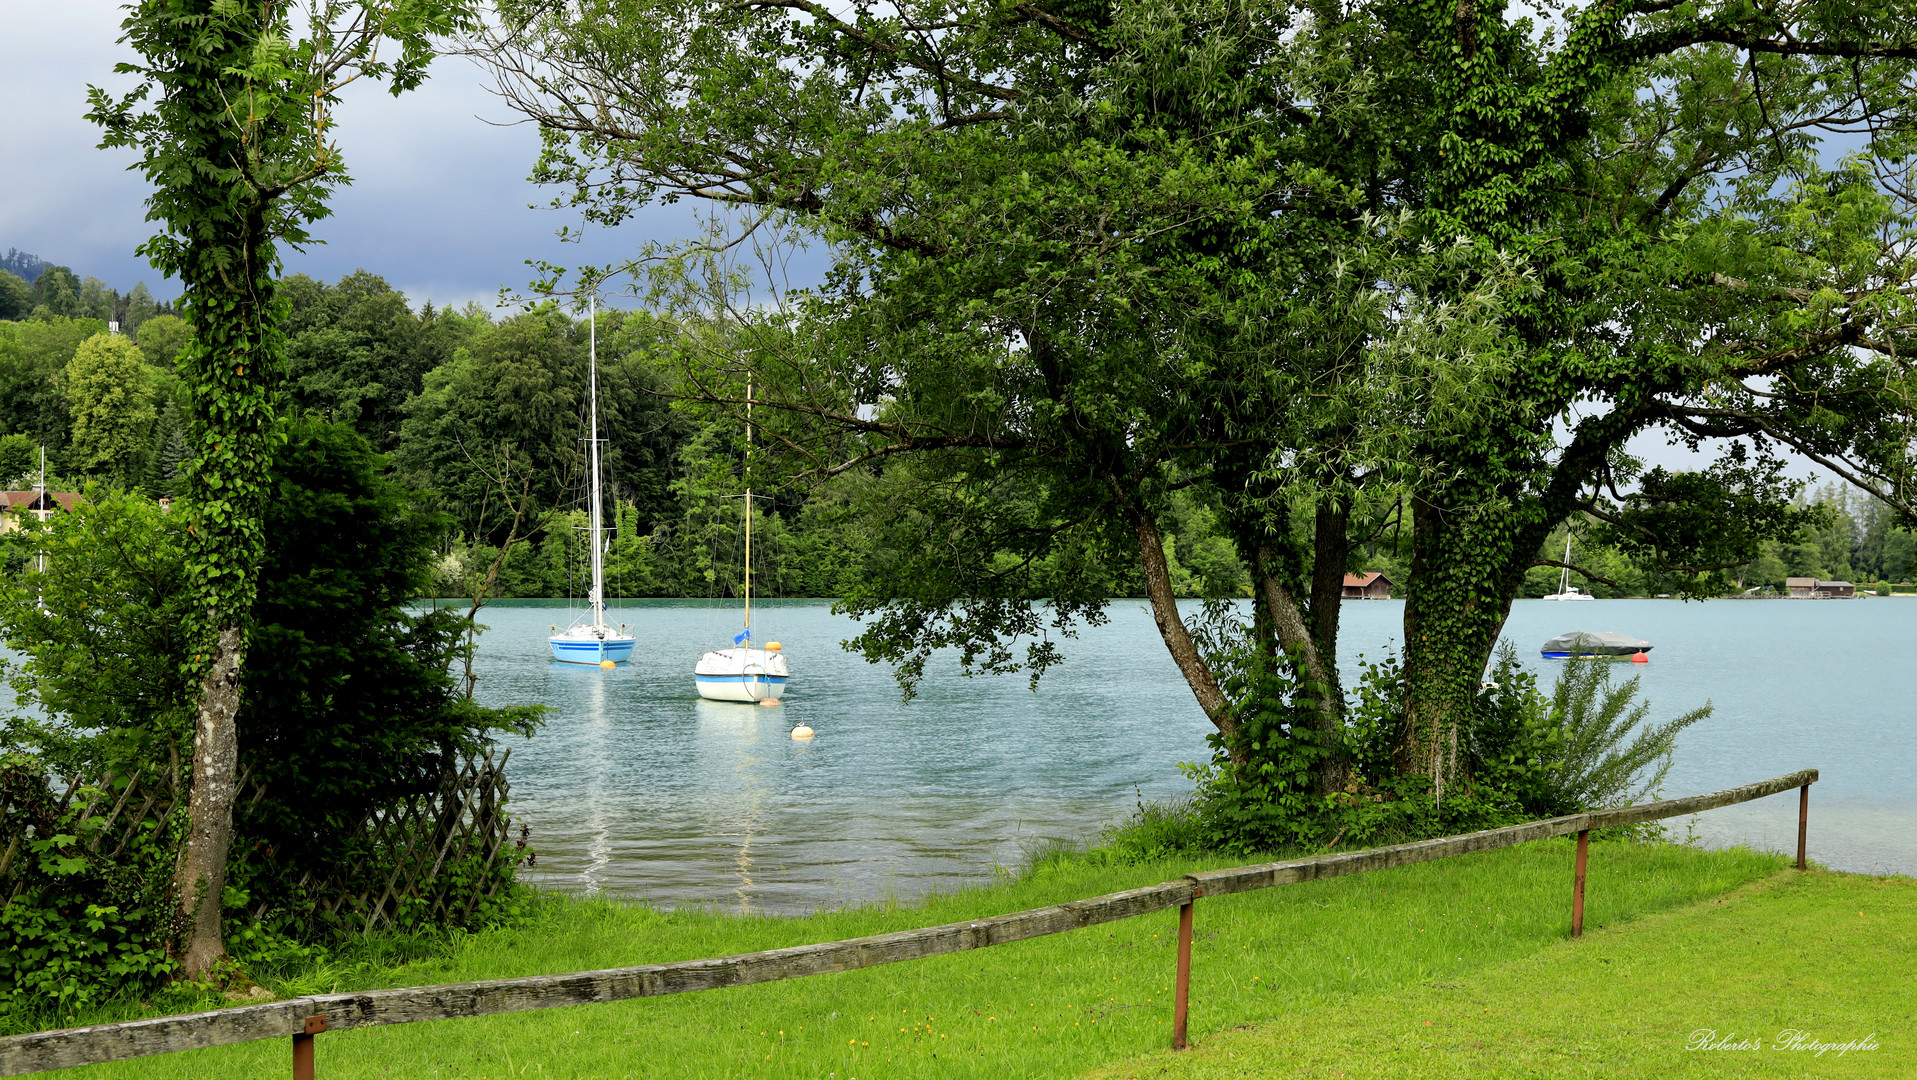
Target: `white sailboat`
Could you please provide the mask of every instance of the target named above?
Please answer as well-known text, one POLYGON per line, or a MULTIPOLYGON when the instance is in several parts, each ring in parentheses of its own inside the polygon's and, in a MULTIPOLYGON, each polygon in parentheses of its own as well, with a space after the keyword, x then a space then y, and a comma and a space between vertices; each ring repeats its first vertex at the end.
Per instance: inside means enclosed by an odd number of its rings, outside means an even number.
POLYGON ((601 445, 597 429, 596 330, 596 296, 589 300, 589 425, 590 499, 588 534, 592 580, 589 595, 589 621, 579 620, 567 629, 548 639, 554 661, 610 667, 629 660, 634 648, 634 639, 622 625, 615 629, 606 623, 604 607, 604 564, 605 542, 600 469, 601 445))
POLYGON ((788 665, 780 642, 772 641, 759 648, 753 647, 751 622, 752 524, 753 514, 749 470, 751 438, 751 385, 747 384, 747 430, 748 478, 742 499, 744 506, 744 527, 743 630, 732 639, 735 647, 705 652, 695 665, 695 683, 700 696, 709 700, 743 702, 778 702, 789 677, 788 665))
POLYGON ((1545 595, 1541 599, 1549 601, 1590 601, 1596 599, 1594 596, 1584 593, 1569 584, 1571 541, 1568 534, 1563 562, 1567 564, 1562 570, 1558 593, 1545 595))

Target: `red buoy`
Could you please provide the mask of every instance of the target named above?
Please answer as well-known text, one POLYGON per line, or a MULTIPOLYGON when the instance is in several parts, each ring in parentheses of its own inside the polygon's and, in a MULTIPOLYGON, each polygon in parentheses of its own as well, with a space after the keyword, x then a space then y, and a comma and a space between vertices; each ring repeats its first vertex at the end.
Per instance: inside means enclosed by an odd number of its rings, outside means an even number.
POLYGON ((1644 664, 1648 663, 1648 655, 1644 652, 1638 652, 1631 657, 1631 662, 1635 664, 1644 664))

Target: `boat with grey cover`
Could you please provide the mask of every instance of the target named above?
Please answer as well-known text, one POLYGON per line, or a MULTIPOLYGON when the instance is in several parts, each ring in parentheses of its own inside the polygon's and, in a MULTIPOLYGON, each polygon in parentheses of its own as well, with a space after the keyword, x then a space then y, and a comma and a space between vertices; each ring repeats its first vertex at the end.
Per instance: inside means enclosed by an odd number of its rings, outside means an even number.
POLYGON ((1648 653, 1653 647, 1650 642, 1613 631, 1596 632, 1586 631, 1574 631, 1553 637, 1542 646, 1541 653, 1545 659, 1585 658, 1626 659, 1640 653, 1648 653))

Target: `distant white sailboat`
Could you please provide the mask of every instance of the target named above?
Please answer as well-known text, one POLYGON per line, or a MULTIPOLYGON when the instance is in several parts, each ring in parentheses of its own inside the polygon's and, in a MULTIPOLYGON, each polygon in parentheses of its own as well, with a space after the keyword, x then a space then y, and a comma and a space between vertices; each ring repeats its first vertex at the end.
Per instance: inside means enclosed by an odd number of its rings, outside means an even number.
POLYGON ((1561 571, 1560 587, 1557 593, 1544 596, 1540 598, 1549 601, 1589 601, 1597 599, 1593 596, 1582 592, 1569 584, 1571 540, 1568 534, 1563 562, 1567 564, 1561 571))
POLYGON ((752 432, 751 417, 751 385, 747 383, 747 485, 743 494, 744 524, 743 630, 732 639, 736 647, 705 652, 695 665, 695 683, 701 697, 711 700, 754 703, 779 701, 789 677, 789 669, 779 641, 767 642, 763 648, 753 648, 751 618, 751 551, 753 510, 749 471, 752 432))
POLYGON ((588 533, 592 582, 589 595, 590 621, 577 621, 568 629, 548 639, 553 659, 563 662, 609 667, 630 660, 634 647, 634 638, 621 626, 615 630, 606 623, 604 608, 604 557, 605 547, 600 470, 600 442, 597 430, 596 393, 596 296, 589 300, 589 421, 590 501, 588 533))

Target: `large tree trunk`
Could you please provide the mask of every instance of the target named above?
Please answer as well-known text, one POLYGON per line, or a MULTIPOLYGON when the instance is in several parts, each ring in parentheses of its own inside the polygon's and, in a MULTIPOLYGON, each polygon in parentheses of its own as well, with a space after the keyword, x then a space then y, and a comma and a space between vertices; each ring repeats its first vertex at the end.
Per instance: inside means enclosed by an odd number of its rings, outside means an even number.
POLYGON ((1205 714, 1219 731, 1235 761, 1240 752, 1236 747, 1237 718, 1230 702, 1198 650, 1178 611, 1162 540, 1153 514, 1141 501, 1128 495, 1114 482, 1126 512, 1131 519, 1138 539, 1145 586, 1157 627, 1173 659, 1205 714))
MULTIPOLYGON (((1311 634, 1323 674, 1320 731, 1328 747, 1341 747, 1344 734, 1345 699, 1337 663, 1337 645, 1343 594, 1343 583, 1350 551, 1349 524, 1350 500, 1336 495, 1321 498, 1315 515, 1311 610, 1311 634)), ((1319 794, 1330 794, 1344 787, 1346 764, 1343 754, 1335 750, 1319 763, 1317 785, 1319 794)))
POLYGON ((1495 648, 1516 587, 1510 583, 1512 532, 1527 536, 1529 532, 1494 526, 1467 512, 1452 522, 1444 510, 1421 498, 1413 500, 1413 549, 1404 619, 1406 728, 1395 761, 1401 772, 1428 777, 1439 800, 1461 774, 1461 732, 1476 706, 1484 672, 1495 648))
POLYGON ((184 941, 179 960, 187 978, 204 977, 224 955, 221 923, 226 869, 233 838, 233 808, 236 796, 238 742, 236 722, 246 639, 240 626, 223 627, 214 646, 213 662, 203 682, 199 712, 196 721, 189 804, 189 830, 176 867, 174 890, 179 906, 177 917, 184 941))

